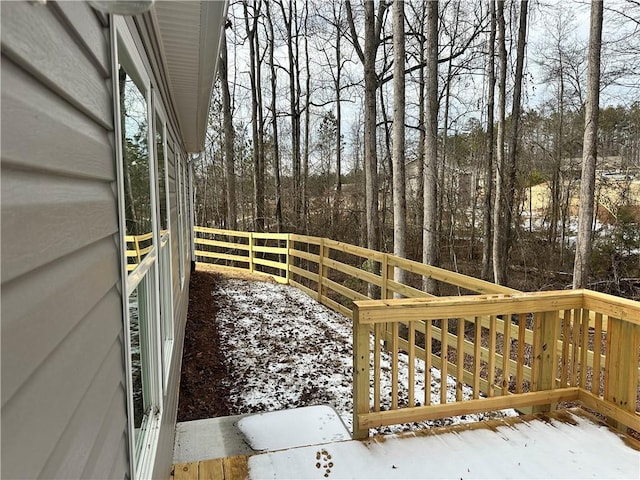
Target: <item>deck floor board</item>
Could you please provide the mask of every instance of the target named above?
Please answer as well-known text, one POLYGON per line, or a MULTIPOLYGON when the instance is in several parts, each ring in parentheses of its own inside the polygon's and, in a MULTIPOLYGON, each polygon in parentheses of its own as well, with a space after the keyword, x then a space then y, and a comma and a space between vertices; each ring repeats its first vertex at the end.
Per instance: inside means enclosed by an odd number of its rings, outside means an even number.
MULTIPOLYGON (((295 471, 295 456, 307 457, 309 452, 335 451, 351 445, 354 452, 367 452, 376 456, 387 456, 389 451, 398 450, 398 443, 408 446, 412 439, 442 436, 442 441, 437 444, 443 447, 448 443, 444 436, 455 434, 456 441, 462 441, 466 432, 484 431, 484 437, 495 435, 507 440, 509 436, 526 427, 527 435, 531 435, 532 444, 536 443, 535 435, 540 434, 546 426, 558 428, 559 424, 574 426, 590 422, 592 428, 602 428, 604 443, 608 442, 622 440, 623 444, 615 448, 631 449, 625 453, 627 457, 636 455, 638 468, 636 472, 618 472, 624 476, 640 477, 640 442, 628 436, 615 432, 615 436, 606 435, 611 429, 607 425, 583 410, 576 408, 547 413, 428 429, 423 429, 396 435, 380 435, 361 441, 345 441, 317 446, 292 448, 273 452, 258 452, 252 455, 241 455, 219 459, 179 464, 174 466, 174 480, 211 480, 216 479, 233 480, 251 478, 260 478, 268 473, 269 478, 289 478, 293 475, 298 474, 296 478, 310 478, 309 472, 295 471), (264 472, 265 465, 274 471, 264 472), (249 476, 253 466, 253 477, 249 476)), ((561 459, 541 458, 531 451, 532 455, 528 455, 525 460, 529 463, 525 472, 535 472, 539 465, 541 472, 549 472, 550 462, 574 461, 569 459, 561 459)), ((489 451, 485 453, 488 464, 508 453, 511 446, 507 441, 505 450, 489 451)), ((430 451, 429 456, 436 458, 445 453, 430 451)), ((340 478, 340 471, 334 469, 330 477, 340 478)), ((504 471, 497 469, 494 478, 501 478, 504 471)), ((388 474, 397 476, 401 472, 392 470, 388 474)), ((347 476, 358 479, 357 474, 350 472, 347 476)), ((561 468, 558 468, 559 478, 563 477, 561 468)), ((357 458, 351 458, 350 462, 357 462, 357 458)), ((598 452, 593 452, 593 457, 598 457, 598 452)), ((416 462, 425 461, 416 457, 416 462)), ((362 473, 362 478, 367 478, 366 473, 362 473)), ((580 470, 574 470, 577 476, 580 470)), ((579 434, 578 428, 574 436, 579 434)), ((602 462, 608 461, 602 457, 602 462)))

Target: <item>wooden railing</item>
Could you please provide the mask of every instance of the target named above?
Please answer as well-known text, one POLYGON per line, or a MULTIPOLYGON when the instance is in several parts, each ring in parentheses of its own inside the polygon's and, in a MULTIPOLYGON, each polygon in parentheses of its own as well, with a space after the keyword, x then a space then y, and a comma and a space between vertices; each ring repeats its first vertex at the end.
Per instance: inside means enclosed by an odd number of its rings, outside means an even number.
POLYGON ((396 294, 406 297, 433 297, 419 288, 424 278, 432 278, 438 281, 440 289, 445 292, 476 293, 516 293, 516 290, 443 269, 330 239, 303 235, 242 232, 194 226, 194 237, 196 261, 200 263, 210 263, 244 269, 273 276, 276 280, 296 286, 320 302, 351 318, 353 301, 369 299, 370 285, 377 288, 377 298, 391 298, 396 294), (407 283, 401 283, 394 281, 394 268, 406 271, 407 283))
POLYGON ((151 232, 139 235, 126 235, 125 239, 127 246, 126 254, 127 260, 127 271, 131 271, 134 270, 144 257, 152 248, 152 243, 153 233, 151 232))
POLYGON ((638 375, 640 339, 640 303, 586 290, 452 297, 430 299, 403 299, 379 301, 356 301, 354 312, 354 438, 367 437, 368 428, 511 408, 534 407, 533 411, 547 411, 558 402, 576 401, 605 415, 619 428, 640 430, 638 375), (408 352, 408 401, 403 404, 399 401, 397 383, 391 389, 391 408, 382 412, 380 398, 390 392, 381 392, 381 351, 386 343, 392 357, 392 378, 398 379, 398 351, 408 352), (426 376, 432 366, 441 369, 442 383, 448 374, 456 380, 455 401, 448 400, 444 387, 438 403, 432 402, 428 388, 418 407, 415 396, 415 359, 423 361, 426 376), (472 387, 472 399, 463 399, 462 384, 472 387), (391 338, 382 326, 391 324, 391 338), (589 327, 593 313, 595 327, 589 327), (401 326, 408 334, 400 335, 401 326), (373 326, 373 344, 370 337, 373 326))
POLYGON ((194 227, 195 257, 199 263, 211 263, 267 275, 296 287, 330 308, 354 320, 354 436, 364 436, 370 427, 508 408, 529 411, 551 408, 557 402, 578 401, 605 414, 616 422, 639 429, 637 412, 639 367, 638 363, 640 303, 584 290, 525 294, 509 288, 388 254, 324 238, 293 234, 254 233, 194 227), (406 352, 411 366, 420 358, 427 372, 431 366, 442 370, 443 385, 448 374, 456 379, 455 402, 447 402, 446 389, 442 387, 440 402, 433 405, 429 394, 419 400, 415 394, 416 367, 409 369, 408 401, 403 404, 398 395, 398 352, 406 352), (380 384, 381 352, 385 348, 391 352, 393 387, 391 392, 382 392, 380 384), (440 292, 458 294, 479 293, 484 295, 435 297, 419 289, 424 278, 436 279, 440 292), (395 267, 406 271, 406 280, 403 284, 393 280, 395 267), (380 397, 385 393, 391 396, 390 410, 382 411, 380 397), (464 400, 462 395, 463 383, 472 389, 472 400, 464 400), (371 291, 376 293, 376 301, 370 298, 371 291))

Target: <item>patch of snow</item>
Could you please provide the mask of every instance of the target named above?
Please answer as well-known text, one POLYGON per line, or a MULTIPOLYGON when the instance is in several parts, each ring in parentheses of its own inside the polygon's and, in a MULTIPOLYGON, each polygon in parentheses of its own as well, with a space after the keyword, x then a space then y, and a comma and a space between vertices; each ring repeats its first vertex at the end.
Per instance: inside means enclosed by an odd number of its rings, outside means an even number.
POLYGON ((238 422, 237 426, 247 439, 252 449, 263 451, 271 451, 294 447, 322 444, 323 443, 351 440, 351 434, 333 408, 326 406, 314 406, 252 415, 245 417, 238 422))
MULTIPOLYGON (((350 319, 327 308, 293 287, 274 283, 221 278, 214 293, 219 307, 216 317, 219 324, 222 347, 226 352, 230 377, 234 380, 229 387, 229 399, 235 409, 234 414, 266 412, 316 405, 332 405, 350 430, 353 412, 352 395, 352 324, 350 319)), ((516 415, 514 410, 464 416, 386 427, 372 430, 373 434, 399 432, 419 428, 480 421, 484 419, 516 415)), ((391 353, 383 351, 381 358, 381 408, 385 410, 391 407, 391 353)), ((400 353, 398 396, 400 406, 408 403, 408 356, 400 353)), ((424 403, 425 381, 424 360, 415 359, 415 396, 417 405, 424 403)), ((439 404, 441 383, 440 371, 432 369, 426 377, 432 404, 439 404)), ((448 401, 455 401, 455 379, 449 376, 446 383, 448 401)), ((464 399, 472 398, 472 390, 465 385, 463 392, 464 399)))
POLYGON ((483 429, 421 437, 401 438, 389 437, 382 443, 351 441, 334 443, 261 454, 249 458, 249 478, 298 479, 340 478, 364 479, 455 478, 637 478, 640 474, 640 453, 625 445, 616 434, 583 418, 575 417, 576 425, 553 420, 548 423, 538 420, 509 427, 498 427, 496 431, 483 429))

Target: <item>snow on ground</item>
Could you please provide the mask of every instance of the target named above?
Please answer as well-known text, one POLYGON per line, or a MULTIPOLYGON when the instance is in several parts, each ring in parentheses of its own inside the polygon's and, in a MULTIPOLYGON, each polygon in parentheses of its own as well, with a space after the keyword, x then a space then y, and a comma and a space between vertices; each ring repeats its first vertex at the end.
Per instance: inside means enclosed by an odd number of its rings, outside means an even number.
POLYGON ((291 449, 257 455, 249 458, 249 477, 256 479, 310 479, 333 478, 371 479, 448 478, 452 479, 489 478, 570 478, 637 478, 640 474, 640 453, 626 445, 616 434, 581 417, 573 416, 575 425, 554 420, 547 422, 539 420, 491 429, 482 429, 410 438, 386 437, 384 442, 371 442, 348 441, 291 449))
POLYGON ((247 416, 238 421, 237 426, 246 438, 251 448, 257 451, 272 451, 295 447, 314 445, 332 442, 351 440, 351 432, 346 427, 333 408, 326 406, 311 406, 293 409, 262 413, 247 416))
MULTIPOLYGON (((352 327, 349 319, 325 307, 295 288, 275 283, 243 280, 221 277, 213 294, 219 306, 217 316, 222 347, 226 354, 230 380, 229 391, 231 404, 236 408, 234 414, 274 411, 313 405, 329 405, 335 408, 348 428, 352 429, 352 327)), ((485 414, 467 415, 439 420, 381 428, 371 433, 390 433, 428 426, 464 423, 516 414, 510 410, 485 414)), ((389 409, 391 401, 391 354, 382 352, 382 409, 389 409)), ((407 356, 402 353, 399 357, 399 404, 406 404, 408 379, 407 356)), ((432 404, 439 404, 441 383, 440 372, 433 368, 429 379, 432 404)), ((416 402, 424 398, 424 362, 416 359, 416 402)), ((455 379, 447 377, 447 398, 451 401, 455 400, 455 379)), ((471 390, 465 386, 464 397, 471 398, 471 390)))

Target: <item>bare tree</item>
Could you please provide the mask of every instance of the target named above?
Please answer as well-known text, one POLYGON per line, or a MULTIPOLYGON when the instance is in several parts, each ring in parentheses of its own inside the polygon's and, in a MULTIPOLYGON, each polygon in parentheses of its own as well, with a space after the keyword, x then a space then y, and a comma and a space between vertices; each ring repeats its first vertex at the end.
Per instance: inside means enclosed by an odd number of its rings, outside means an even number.
POLYGON ((381 41, 380 35, 382 30, 387 3, 383 1, 379 1, 377 15, 374 11, 374 2, 370 0, 364 0, 364 51, 360 45, 353 17, 351 4, 350 0, 345 3, 351 35, 354 47, 364 67, 364 157, 365 189, 365 204, 367 235, 367 247, 373 250, 378 250, 379 240, 378 195, 376 130, 376 91, 378 87, 378 79, 376 73, 375 63, 377 51, 381 41))
POLYGON ((580 191, 580 202, 578 224, 578 232, 574 265, 573 288, 584 288, 587 282, 590 266, 589 262, 592 246, 591 236, 594 207, 595 175, 599 110, 600 64, 600 57, 602 42, 603 2, 599 0, 592 0, 591 7, 588 61, 588 76, 584 139, 583 144, 583 158, 580 191))
POLYGON ((490 8, 490 31, 488 44, 487 83, 488 98, 486 107, 487 117, 487 129, 485 171, 485 178, 483 218, 484 227, 483 234, 482 278, 486 280, 490 278, 493 224, 492 226, 492 219, 494 142, 495 77, 495 52, 496 30, 496 19, 495 0, 490 0, 489 4, 490 8))
MULTIPOLYGON (((394 254, 399 257, 406 258, 406 202, 405 169, 405 79, 404 71, 405 67, 405 49, 404 0, 394 0, 393 7, 393 36, 394 78, 393 82, 394 92, 393 139, 393 211, 394 233, 394 254)), ((394 280, 400 283, 405 283, 405 271, 399 268, 394 269, 394 280)))
POLYGON ((252 16, 249 15, 249 6, 247 0, 243 0, 243 6, 245 17, 245 27, 249 43, 250 61, 251 103, 252 147, 254 195, 254 227, 255 231, 264 231, 265 209, 264 178, 264 159, 262 155, 261 140, 261 132, 262 126, 260 120, 259 110, 261 111, 261 103, 258 96, 260 88, 259 77, 259 70, 260 66, 258 56, 257 48, 259 45, 257 40, 258 24, 261 2, 261 0, 253 4, 252 12, 252 16))
POLYGON ((300 71, 299 66, 298 20, 297 15, 297 2, 289 0, 286 9, 284 0, 278 1, 285 29, 288 56, 289 90, 292 146, 293 188, 293 202, 294 206, 293 215, 293 222, 296 226, 300 225, 303 207, 302 182, 301 133, 300 91, 299 84, 300 71))
POLYGON ((272 156, 275 187, 275 212, 277 232, 281 232, 283 228, 282 201, 282 192, 280 172, 280 159, 278 129, 277 100, 277 74, 274 56, 275 42, 273 23, 270 8, 270 2, 265 0, 265 5, 267 21, 268 31, 267 37, 269 54, 269 64, 271 76, 271 104, 272 126, 272 156))
POLYGON ((503 229, 501 251, 498 261, 502 285, 507 282, 507 269, 514 229, 511 224, 515 208, 516 178, 517 156, 522 95, 522 78, 524 67, 525 46, 527 38, 527 14, 529 10, 529 0, 521 0, 520 5, 520 19, 518 27, 518 44, 516 56, 516 70, 513 88, 513 101, 511 105, 511 130, 509 134, 509 145, 506 176, 504 221, 502 225, 503 229))
POLYGON ((499 66, 498 85, 498 119, 496 145, 496 191, 494 205, 493 238, 493 260, 494 282, 501 284, 505 283, 504 273, 500 268, 500 258, 505 240, 503 236, 504 232, 504 214, 506 207, 504 188, 504 176, 506 168, 505 153, 505 127, 506 97, 506 81, 507 59, 505 32, 504 0, 498 0, 496 9, 497 19, 497 41, 499 66))
MULTIPOLYGON (((423 178, 424 186, 423 255, 423 262, 429 265, 437 266, 439 262, 439 246, 437 226, 437 201, 438 187, 437 183, 438 173, 437 147, 438 105, 438 1, 432 1, 427 3, 427 17, 425 35, 426 53, 425 58, 426 64, 425 123, 425 143, 424 174, 423 178)), ((437 288, 437 282, 431 278, 424 279, 423 288, 430 293, 435 293, 437 288)))

